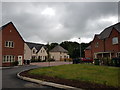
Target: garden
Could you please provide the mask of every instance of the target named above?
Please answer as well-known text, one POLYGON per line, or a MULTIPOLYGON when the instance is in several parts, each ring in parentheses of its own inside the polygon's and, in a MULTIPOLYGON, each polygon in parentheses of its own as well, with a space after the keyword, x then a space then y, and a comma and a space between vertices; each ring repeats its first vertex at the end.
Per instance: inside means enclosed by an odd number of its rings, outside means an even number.
POLYGON ((104 66, 100 66, 91 64, 71 64, 67 65, 64 65, 48 67, 39 68, 31 70, 21 73, 21 75, 28 77, 34 78, 42 80, 47 81, 58 83, 72 86, 85 89, 92 88, 120 88, 119 80, 119 76, 120 72, 119 71, 119 67, 104 66))

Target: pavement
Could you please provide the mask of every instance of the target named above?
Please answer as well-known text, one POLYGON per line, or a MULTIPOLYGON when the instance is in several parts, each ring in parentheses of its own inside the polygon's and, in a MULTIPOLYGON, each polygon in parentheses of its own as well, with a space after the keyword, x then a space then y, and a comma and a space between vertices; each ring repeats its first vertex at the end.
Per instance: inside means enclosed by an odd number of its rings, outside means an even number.
POLYGON ((72 64, 72 62, 67 62, 61 61, 57 61, 55 62, 42 62, 32 63, 29 65, 34 65, 44 67, 51 66, 55 66, 68 64, 72 64))

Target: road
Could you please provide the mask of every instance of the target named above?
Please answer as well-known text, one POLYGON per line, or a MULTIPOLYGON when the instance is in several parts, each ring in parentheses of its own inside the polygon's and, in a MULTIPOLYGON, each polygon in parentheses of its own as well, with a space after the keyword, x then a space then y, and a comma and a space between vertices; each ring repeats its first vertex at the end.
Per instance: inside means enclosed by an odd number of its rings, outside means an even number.
POLYGON ((16 74, 21 71, 27 69, 37 68, 39 66, 33 65, 27 65, 23 66, 14 67, 7 69, 3 69, 2 72, 2 86, 3 90, 8 90, 9 87, 9 90, 14 90, 12 89, 20 90, 24 90, 26 87, 26 90, 30 90, 28 89, 33 90, 37 90, 35 89, 43 90, 41 89, 48 90, 59 90, 61 89, 57 89, 52 87, 45 86, 30 82, 25 81, 18 78, 17 78, 16 74), (5 89, 6 88, 8 89, 5 89))

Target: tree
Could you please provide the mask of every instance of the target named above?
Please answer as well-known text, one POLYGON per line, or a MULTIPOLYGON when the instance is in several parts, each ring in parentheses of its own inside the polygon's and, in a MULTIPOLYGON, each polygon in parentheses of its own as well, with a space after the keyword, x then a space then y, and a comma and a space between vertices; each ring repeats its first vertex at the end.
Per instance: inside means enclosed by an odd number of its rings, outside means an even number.
POLYGON ((54 48, 56 46, 60 44, 57 43, 51 43, 50 46, 50 50, 54 48))
MULTIPOLYGON (((68 50, 68 54, 69 54, 71 58, 76 58, 80 57, 80 44, 76 42, 66 41, 62 42, 61 41, 60 46, 61 46, 65 49, 68 50)), ((84 51, 86 47, 87 47, 91 44, 89 43, 81 43, 81 56, 84 57, 85 55, 84 51)), ((48 44, 46 45, 48 54, 49 57, 49 51, 55 47, 56 46, 60 44, 56 43, 50 43, 52 44, 48 44)))
MULTIPOLYGON (((67 41, 63 41, 65 42, 60 43, 60 47, 61 46, 67 50, 68 50, 69 54, 71 58, 76 58, 80 57, 80 44, 76 42, 67 41)), ((81 56, 84 57, 85 55, 84 51, 86 47, 87 47, 91 44, 87 43, 81 43, 81 56)))

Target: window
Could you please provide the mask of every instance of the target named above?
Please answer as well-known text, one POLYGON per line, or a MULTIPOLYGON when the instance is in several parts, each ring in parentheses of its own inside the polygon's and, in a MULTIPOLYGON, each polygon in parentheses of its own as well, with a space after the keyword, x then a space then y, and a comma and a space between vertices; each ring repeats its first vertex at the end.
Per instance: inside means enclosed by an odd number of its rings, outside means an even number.
POLYGON ((7 61, 6 60, 6 56, 3 56, 3 62, 7 61))
POLYGON ((37 58, 34 56, 32 56, 32 60, 35 60, 37 58))
POLYGON ((35 54, 35 49, 33 49, 33 54, 35 54))
POLYGON ((59 57, 62 58, 62 56, 59 57))
POLYGON ((120 57, 120 52, 118 52, 117 55, 117 57, 120 57))
POLYGON ((8 42, 6 42, 5 45, 7 48, 9 46, 8 42))
POLYGON ((14 45, 12 41, 11 43, 11 47, 14 47, 14 45))
POLYGON ((43 56, 43 60, 45 60, 45 56, 43 56))
POLYGON ((54 59, 54 56, 52 56, 52 59, 54 59))
POLYGON ((63 57, 66 58, 66 56, 63 57))
POLYGON ((39 57, 42 59, 42 56, 39 57))
POLYGON ((8 62, 14 62, 15 60, 15 56, 11 55, 7 55, 3 56, 3 63, 8 62))
POLYGON ((14 42, 12 41, 6 41, 5 43, 5 47, 8 47, 13 48, 14 46, 14 42))
POLYGON ((118 44, 118 37, 114 37, 113 36, 112 41, 113 46, 114 44, 118 44))
POLYGON ((99 43, 97 42, 96 41, 95 47, 98 47, 99 43))

